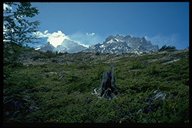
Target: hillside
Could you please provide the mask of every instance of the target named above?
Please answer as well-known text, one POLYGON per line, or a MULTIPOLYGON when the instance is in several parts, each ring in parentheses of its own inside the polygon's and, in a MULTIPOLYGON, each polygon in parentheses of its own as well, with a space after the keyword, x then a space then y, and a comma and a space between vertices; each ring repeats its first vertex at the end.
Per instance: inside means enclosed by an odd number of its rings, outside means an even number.
POLYGON ((123 55, 107 54, 83 53, 83 52, 71 54, 65 53, 56 54, 39 52, 29 48, 22 48, 16 45, 17 54, 14 54, 5 48, 3 73, 4 79, 3 99, 4 111, 4 122, 56 122, 73 123, 78 122, 83 123, 88 122, 101 123, 108 123, 112 122, 119 123, 164 123, 189 122, 189 59, 188 61, 189 54, 187 50, 168 52, 163 51, 150 54, 134 55, 136 54, 121 54, 123 55), (101 75, 104 71, 108 70, 111 63, 113 63, 115 67, 115 72, 116 82, 119 92, 119 93, 115 99, 109 100, 92 95, 93 89, 100 86, 101 75), (11 61, 11 56, 15 57, 15 61, 11 61))

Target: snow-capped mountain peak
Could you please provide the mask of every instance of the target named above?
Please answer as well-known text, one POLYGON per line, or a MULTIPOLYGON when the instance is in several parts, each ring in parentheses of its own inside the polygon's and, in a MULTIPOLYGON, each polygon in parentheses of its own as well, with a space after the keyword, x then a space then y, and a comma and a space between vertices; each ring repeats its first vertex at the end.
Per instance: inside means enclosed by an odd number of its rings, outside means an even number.
POLYGON ((114 42, 112 38, 111 40, 110 40, 105 43, 109 44, 114 42))
POLYGON ((40 50, 45 52, 48 51, 57 52, 55 51, 63 53, 65 53, 63 52, 76 53, 86 49, 87 47, 84 46, 80 44, 79 43, 69 39, 66 39, 62 44, 57 46, 58 47, 55 47, 49 43, 45 44, 44 46, 40 48, 40 50))
POLYGON ((146 52, 146 53, 151 52, 159 51, 158 50, 158 46, 156 45, 152 45, 152 43, 151 42, 146 40, 145 37, 140 38, 138 37, 134 37, 129 35, 125 36, 119 35, 114 35, 116 36, 110 35, 112 36, 107 37, 105 41, 101 44, 97 44, 92 46, 86 50, 85 51, 93 52, 110 53, 114 53, 118 54, 125 53, 133 53, 140 54, 146 52))
POLYGON ((135 53, 137 54, 146 53, 158 51, 158 46, 156 45, 154 45, 144 37, 140 38, 141 37, 135 37, 128 35, 124 36, 120 35, 111 35, 106 38, 104 42, 100 44, 100 43, 90 46, 85 46, 76 41, 68 39, 65 40, 62 44, 55 47, 49 43, 45 44, 44 46, 39 49, 42 51, 50 51, 65 52, 74 53, 82 51, 87 52, 91 52, 110 53, 120 54, 125 53, 135 53))

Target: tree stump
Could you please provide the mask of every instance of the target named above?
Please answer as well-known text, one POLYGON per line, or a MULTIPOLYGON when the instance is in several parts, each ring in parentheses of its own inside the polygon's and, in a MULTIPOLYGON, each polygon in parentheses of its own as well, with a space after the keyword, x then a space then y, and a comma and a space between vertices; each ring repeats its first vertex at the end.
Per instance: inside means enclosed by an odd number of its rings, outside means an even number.
POLYGON ((115 83, 115 79, 114 75, 112 71, 108 71, 110 72, 104 72, 102 78, 101 85, 101 89, 100 96, 103 97, 107 98, 108 99, 112 99, 116 94, 117 96, 117 91, 115 83))

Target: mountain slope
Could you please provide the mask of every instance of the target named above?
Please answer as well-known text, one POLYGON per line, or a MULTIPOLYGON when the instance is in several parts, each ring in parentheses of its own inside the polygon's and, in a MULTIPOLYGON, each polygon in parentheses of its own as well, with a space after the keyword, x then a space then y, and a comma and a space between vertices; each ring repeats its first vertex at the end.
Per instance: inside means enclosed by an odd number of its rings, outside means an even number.
POLYGON ((86 49, 87 48, 82 45, 78 44, 78 43, 71 40, 66 40, 63 44, 62 42, 62 46, 63 46, 67 48, 67 52, 72 53, 76 53, 86 49))
POLYGON ((45 52, 48 51, 52 51, 56 48, 48 42, 48 43, 41 47, 40 50, 41 51, 45 52))
POLYGON ((3 94, 3 104, 4 122, 34 122, 71 123, 87 123, 85 122, 94 123, 164 123, 189 122, 189 51, 185 50, 169 52, 160 52, 138 56, 139 55, 129 54, 118 55, 112 54, 102 54, 86 53, 82 52, 73 54, 66 54, 45 53, 29 49, 29 50, 19 49, 23 51, 17 56, 18 64, 12 66, 12 63, 6 63, 3 68, 4 83, 3 94), (113 63, 115 67, 115 73, 116 83, 119 93, 115 99, 109 100, 92 95, 94 88, 100 87, 101 81, 101 76, 103 72, 108 70, 111 63, 113 63))
POLYGON ((150 41, 148 41, 144 38, 132 37, 128 35, 127 36, 115 35, 116 36, 111 36, 107 37, 105 41, 101 44, 97 44, 93 46, 86 50, 84 51, 93 52, 110 53, 122 54, 123 53, 138 53, 136 54, 147 52, 145 53, 154 52, 158 51, 158 46, 156 45, 152 45, 150 41))
POLYGON ((46 44, 40 48, 40 52, 41 51, 45 52, 48 51, 57 52, 55 51, 62 53, 68 52, 69 53, 76 53, 86 49, 87 48, 82 45, 77 43, 77 42, 70 40, 66 39, 62 44, 57 46, 58 47, 55 47, 49 43, 46 44))

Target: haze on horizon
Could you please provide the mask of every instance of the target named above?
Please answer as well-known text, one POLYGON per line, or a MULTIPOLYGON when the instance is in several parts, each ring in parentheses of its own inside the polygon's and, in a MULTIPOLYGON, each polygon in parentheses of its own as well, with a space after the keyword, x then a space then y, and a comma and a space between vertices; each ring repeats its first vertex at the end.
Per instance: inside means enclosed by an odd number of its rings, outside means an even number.
MULTIPOLYGON (((168 45, 176 46, 177 49, 183 49, 189 47, 189 2, 143 2, 111 3, 68 3, 62 2, 56 3, 36 2, 38 3, 32 2, 32 5, 38 9, 40 13, 34 19, 40 21, 40 25, 38 33, 39 37, 43 37, 53 45, 56 46, 62 43, 67 39, 75 41, 88 47, 97 43, 101 43, 110 35, 114 35, 118 34, 123 35, 130 35, 138 37, 144 37, 152 42, 152 44, 158 45, 160 47, 165 44, 168 45)), ((39 47, 42 44, 38 44, 39 47)))

